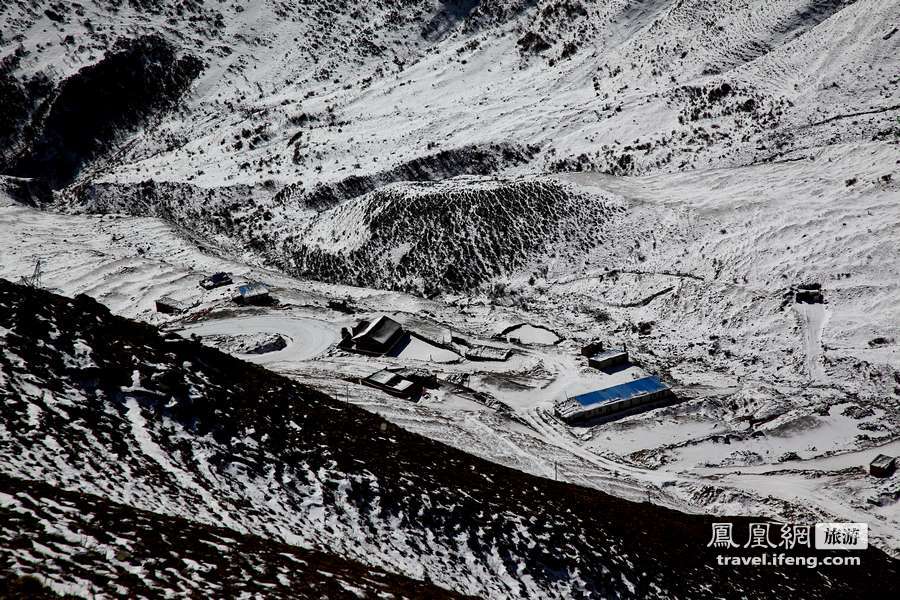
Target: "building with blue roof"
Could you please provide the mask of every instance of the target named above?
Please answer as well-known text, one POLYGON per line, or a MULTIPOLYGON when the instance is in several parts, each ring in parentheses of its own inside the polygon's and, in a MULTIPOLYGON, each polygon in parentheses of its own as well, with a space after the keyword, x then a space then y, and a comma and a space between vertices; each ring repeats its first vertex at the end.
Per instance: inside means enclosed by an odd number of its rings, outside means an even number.
POLYGON ((237 293, 234 297, 235 301, 242 304, 264 304, 271 301, 270 293, 267 287, 260 283, 245 283, 238 286, 237 293))
POLYGON ((577 395, 567 397, 556 404, 556 411, 560 418, 569 423, 596 417, 604 417, 632 412, 640 408, 655 404, 660 404, 674 399, 674 395, 668 386, 655 376, 647 376, 623 383, 577 395))

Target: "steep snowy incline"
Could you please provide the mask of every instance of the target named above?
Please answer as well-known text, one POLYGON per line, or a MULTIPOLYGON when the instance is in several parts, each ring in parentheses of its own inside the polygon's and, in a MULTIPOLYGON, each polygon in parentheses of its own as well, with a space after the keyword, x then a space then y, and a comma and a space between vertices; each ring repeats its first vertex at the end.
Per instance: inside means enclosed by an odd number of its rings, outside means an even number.
MULTIPOLYGON (((897 563, 875 549, 864 552, 861 568, 723 571, 714 567, 715 551, 707 548, 712 519, 620 500, 587 489, 540 479, 488 463, 405 431, 355 407, 338 402, 294 382, 176 336, 161 337, 153 328, 115 317, 87 297, 68 299, 1 281, 0 286, 0 331, 2 335, 2 473, 15 492, 4 497, 4 510, 38 519, 73 500, 65 488, 87 493, 78 503, 154 513, 189 519, 208 533, 212 525, 227 524, 236 540, 244 534, 321 551, 466 593, 500 598, 521 596, 580 598, 618 596, 689 598, 699 595, 766 597, 776 594, 822 599, 885 590, 885 582, 898 581, 897 563), (38 479, 47 485, 15 481, 38 479)), ((52 583, 62 588, 83 585, 81 571, 55 556, 52 583)), ((16 575, 26 573, 33 556, 29 548, 13 548, 16 575)), ((52 537, 38 538, 39 548, 51 548, 52 537)))
POLYGON ((41 122, 39 105, 66 79, 101 61, 118 41, 158 33, 179 51, 201 60, 205 69, 182 102, 139 135, 124 133, 109 144, 117 149, 82 177, 134 183, 147 180, 193 182, 209 188, 242 183, 273 188, 336 182, 350 176, 367 177, 434 152, 487 144, 517 143, 541 148, 533 157, 537 169, 590 169, 620 173, 642 173, 740 165, 771 160, 795 149, 841 142, 896 138, 898 37, 894 33, 900 8, 893 0, 689 0, 586 2, 578 0, 449 3, 427 0, 369 4, 364 12, 351 2, 290 4, 281 1, 120 3, 85 1, 73 15, 51 7, 46 13, 21 0, 0 8, 4 31, 0 85, 14 91, 15 108, 0 118, 0 135, 27 146, 29 125, 41 122))
POLYGON ((267 598, 301 599, 383 597, 426 600, 459 597, 449 590, 408 579, 322 552, 300 548, 216 526, 140 510, 93 495, 63 490, 43 482, 21 480, 4 474, 0 476, 0 563, 0 594, 5 598, 38 598, 45 589, 49 599, 53 592, 91 598, 113 597, 119 595, 146 598, 168 598, 181 595, 228 598, 262 594, 267 598))

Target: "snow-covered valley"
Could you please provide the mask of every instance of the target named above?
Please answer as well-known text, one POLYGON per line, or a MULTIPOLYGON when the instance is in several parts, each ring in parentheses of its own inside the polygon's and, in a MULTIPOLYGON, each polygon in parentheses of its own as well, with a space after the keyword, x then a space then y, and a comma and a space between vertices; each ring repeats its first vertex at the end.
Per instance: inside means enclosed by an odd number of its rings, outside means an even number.
MULTIPOLYGON (((86 294, 120 315, 214 347, 378 415, 410 432, 522 472, 696 515, 758 517, 784 522, 867 522, 873 546, 900 557, 900 495, 896 477, 874 478, 866 469, 876 454, 900 455, 900 45, 900 5, 889 0, 567 1, 440 2, 427 0, 367 5, 267 2, 84 2, 73 12, 16 1, 2 8, 0 90, 10 98, 0 129, 0 278, 16 281, 39 270, 39 286, 66 296, 86 294), (679 402, 603 422, 566 424, 553 410, 560 398, 650 375, 662 377, 679 402), (415 334, 401 351, 378 357, 346 351, 341 331, 386 314, 415 334), (434 381, 415 403, 362 383, 375 371, 400 368, 434 381), (634 369, 607 373, 590 367, 581 350, 595 342, 628 349, 634 369), (94 118, 83 95, 101 89, 97 104, 122 107, 89 144, 74 122, 94 118), (276 301, 261 307, 234 303, 238 284, 263 282, 276 301), (156 98, 148 103, 107 83, 124 68, 156 98), (223 270, 235 284, 205 291, 199 280, 223 270), (155 303, 165 297, 186 305, 183 314, 163 314, 155 303), (483 346, 510 353, 504 361, 471 358, 483 346), (114 41, 159 36, 130 46, 114 41)), ((568 595, 576 588, 516 578, 494 588, 487 575, 458 579, 445 556, 425 567, 429 581, 467 595, 568 595)), ((400 559, 352 551, 350 519, 315 547, 421 581, 423 573, 400 559)), ((184 496, 142 505, 109 483, 88 490, 119 503, 191 520, 184 496)), ((280 501, 270 512, 279 541, 309 547, 313 538, 280 501)), ((234 511, 216 508, 224 488, 202 486, 192 492, 209 524, 234 511)), ((265 538, 268 527, 249 519, 224 526, 265 538)), ((179 490, 196 473, 165 461, 179 490)), ((48 476, 9 461, 4 476, 48 476)), ((153 457, 152 441, 135 433, 136 452, 153 457)), ((40 399, 42 392, 26 387, 15 392, 40 399)))

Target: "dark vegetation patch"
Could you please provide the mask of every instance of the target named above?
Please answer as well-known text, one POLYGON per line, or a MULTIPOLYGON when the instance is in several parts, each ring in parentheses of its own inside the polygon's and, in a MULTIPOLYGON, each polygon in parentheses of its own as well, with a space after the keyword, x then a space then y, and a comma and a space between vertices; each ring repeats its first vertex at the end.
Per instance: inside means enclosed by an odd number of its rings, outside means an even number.
MULTIPOLYGON (((0 359, 3 428, 13 434, 11 452, 24 451, 27 435, 51 436, 67 442, 58 459, 77 465, 90 457, 84 453, 99 443, 133 462, 139 455, 129 445, 129 424, 120 407, 123 386, 130 386, 135 369, 142 389, 141 411, 160 449, 188 456, 206 433, 217 443, 201 446, 210 468, 227 481, 229 466, 239 461, 251 473, 270 474, 268 493, 289 493, 296 503, 295 514, 303 515, 304 488, 311 473, 325 473, 324 509, 334 515, 361 514, 404 533, 390 539, 390 552, 407 551, 406 561, 437 553, 446 559, 442 567, 475 578, 480 569, 497 572, 492 556, 523 579, 530 578, 550 595, 557 584, 578 578, 580 591, 572 597, 685 597, 808 598, 887 597, 900 579, 897 562, 872 547, 862 553, 861 567, 718 568, 714 557, 722 551, 708 548, 712 523, 727 520, 743 531, 753 519, 689 515, 646 503, 632 503, 589 489, 535 477, 479 459, 409 432, 355 406, 339 402, 298 383, 174 335, 163 337, 153 327, 119 318, 86 296, 68 299, 0 280, 0 326, 7 330, 0 359), (42 410, 37 431, 29 432, 27 402, 42 402, 12 393, 11 382, 37 378, 48 396, 72 398, 75 391, 84 399, 42 410), (68 359, 76 342, 89 348, 93 367, 76 366, 68 359), (337 501, 333 487, 339 481, 349 482, 348 494, 337 501), (180 433, 166 433, 163 420, 177 424, 180 433)), ((125 534, 140 542, 132 551, 155 557, 148 572, 159 577, 181 557, 200 551, 192 537, 218 530, 137 511, 74 492, 60 492, 42 484, 18 482, 6 474, 3 491, 56 499, 100 520, 70 516, 104 542, 125 534)), ((252 557, 269 558, 276 567, 281 560, 271 554, 280 545, 228 532, 234 552, 230 562, 204 553, 214 568, 211 576, 235 582, 237 570, 252 557)), ((81 566, 66 567, 96 573, 104 558, 89 553, 81 566)), ((30 544, 27 533, 37 528, 24 519, 18 543, 30 544)), ((374 547, 383 542, 366 527, 357 531, 374 547)), ((215 492, 223 503, 229 488, 222 487, 215 492)), ((258 578, 265 583, 273 573, 261 571, 258 578)), ((97 586, 109 585, 109 579, 93 578, 97 586)), ((341 560, 319 556, 333 565, 341 560)), ((264 503, 247 509, 266 510, 264 503)))
MULTIPOLYGON (((759 145, 756 150, 767 150, 769 143, 775 151, 789 146, 791 138, 772 134, 778 130, 785 112, 792 104, 789 100, 765 95, 747 86, 725 81, 698 86, 688 85, 679 87, 666 93, 667 104, 676 110, 680 127, 669 132, 660 132, 643 139, 605 144, 596 150, 557 158, 554 147, 547 152, 548 169, 556 172, 597 171, 615 175, 637 175, 672 164, 680 170, 686 168, 703 150, 728 149, 756 140, 759 145), (675 164, 675 158, 680 158, 682 162, 675 164)), ((602 108, 611 115, 621 112, 621 105, 608 103, 602 108)))
POLYGON ((62 187, 71 182, 85 164, 109 151, 117 140, 147 124, 151 118, 173 107, 204 68, 199 60, 190 56, 179 57, 174 47, 161 37, 153 35, 130 40, 120 40, 98 63, 83 68, 62 82, 54 94, 41 106, 32 119, 27 144, 20 153, 12 169, 14 175, 43 178, 53 187, 62 187))
POLYGON ((539 53, 548 50, 551 46, 540 34, 529 31, 524 34, 516 43, 522 52, 531 53, 539 53))
POLYGON ((524 33, 517 42, 520 53, 525 57, 536 54, 543 54, 551 65, 571 57, 596 33, 600 17, 596 15, 591 16, 585 4, 580 0, 552 0, 540 3, 524 33), (547 52, 554 48, 555 52, 547 52))
POLYGON ((462 28, 463 32, 469 34, 486 30, 513 20, 538 4, 540 0, 505 0, 500 2, 489 0, 479 0, 475 9, 471 11, 462 28))
MULTIPOLYGON (((289 258, 285 267, 298 275, 327 281, 401 290, 428 296, 445 290, 472 290, 496 276, 510 274, 556 242, 564 242, 569 252, 577 253, 587 252, 603 241, 597 230, 619 209, 575 194, 553 182, 531 181, 494 181, 456 189, 422 186, 408 190, 378 190, 367 197, 362 225, 370 232, 369 238, 360 249, 333 252, 324 245, 311 245, 303 236, 285 239, 283 248, 289 258)), ((336 232, 334 241, 338 242, 343 232, 336 232)))
POLYGON ((33 115, 41 103, 52 92, 53 84, 45 74, 39 73, 27 78, 21 78, 15 75, 22 59, 28 54, 21 45, 14 52, 0 59, 0 172, 7 172, 11 160, 19 150, 33 115))
POLYGON ((671 97, 680 105, 679 122, 683 124, 710 119, 720 119, 724 117, 737 117, 739 122, 750 120, 755 125, 755 129, 775 127, 786 107, 790 105, 786 100, 766 97, 750 89, 726 82, 718 84, 706 84, 702 86, 683 86, 673 91, 671 97))
POLYGON ((22 510, 15 510, 8 503, 0 508, 0 600, 18 598, 36 600, 58 598, 41 580, 64 581, 74 577, 90 583, 94 593, 110 593, 121 585, 129 597, 162 598, 183 594, 185 584, 198 597, 235 598, 245 596, 312 599, 331 598, 359 599, 350 587, 372 598, 390 594, 409 599, 458 598, 456 593, 316 550, 309 550, 223 528, 141 510, 94 495, 62 490, 43 482, 22 480, 0 473, 0 489, 14 497, 22 510), (67 551, 69 561, 43 557, 19 567, 22 577, 7 570, 11 552, 33 549, 33 544, 67 551), (72 542, 74 537, 91 543, 72 542), (46 522, 54 525, 51 532, 45 526, 46 522))
POLYGON ((500 171, 505 168, 527 163, 538 152, 536 147, 520 147, 508 144, 489 144, 485 145, 473 145, 440 151, 436 153, 416 158, 385 171, 365 176, 351 176, 334 183, 319 184, 308 192, 304 191, 301 184, 291 184, 284 187, 276 197, 276 202, 298 204, 305 208, 320 210, 330 208, 348 199, 360 196, 391 183, 402 181, 434 181, 464 175, 489 175, 500 171))

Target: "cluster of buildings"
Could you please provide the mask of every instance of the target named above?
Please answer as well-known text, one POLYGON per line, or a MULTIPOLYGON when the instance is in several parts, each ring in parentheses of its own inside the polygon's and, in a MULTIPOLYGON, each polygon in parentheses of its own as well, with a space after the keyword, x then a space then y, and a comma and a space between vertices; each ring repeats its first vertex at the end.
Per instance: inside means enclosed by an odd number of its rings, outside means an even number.
MULTIPOLYGON (((625 348, 604 348, 601 343, 584 347, 582 353, 590 366, 609 375, 610 384, 558 399, 555 405, 557 415, 566 423, 576 424, 595 419, 618 417, 668 404, 678 400, 671 389, 657 377, 645 374, 632 363, 625 348), (622 375, 633 378, 625 381, 613 374, 626 371, 622 375)), ((351 330, 343 329, 340 347, 345 350, 371 356, 398 356, 398 348, 402 349, 415 334, 406 330, 400 323, 384 314, 371 321, 362 321, 351 330)), ((410 398, 418 397, 429 383, 436 383, 434 377, 401 368, 381 369, 361 380, 362 383, 399 397, 410 398)), ((472 344, 453 338, 457 342, 455 350, 471 361, 503 361, 508 359, 511 352, 509 348, 472 344)))
MULTIPOLYGON (((371 321, 361 321, 351 330, 343 329, 339 347, 347 351, 370 356, 396 356, 398 350, 405 346, 415 334, 406 330, 399 322, 385 315, 381 315, 371 321)), ((427 372, 404 368, 392 368, 379 370, 362 379, 361 383, 398 397, 410 399, 420 397, 425 387, 434 387, 437 382, 436 378, 427 372)))
MULTIPOLYGON (((566 423, 575 424, 594 419, 621 416, 673 402, 677 399, 668 386, 656 377, 632 368, 630 381, 620 377, 610 377, 610 384, 560 398, 555 403, 556 414, 566 423)), ((470 343, 454 337, 455 346, 433 341, 407 330, 397 321, 386 315, 381 315, 370 321, 361 321, 351 329, 342 329, 339 347, 347 351, 369 356, 398 356, 414 341, 460 355, 471 361, 506 361, 511 355, 510 348, 470 343)), ((362 379, 362 383, 396 396, 410 399, 419 397, 425 388, 437 385, 436 377, 426 372, 399 367, 380 369, 362 379)), ((581 350, 590 367, 609 374, 630 369, 633 365, 625 348, 605 348, 600 344, 592 344, 581 350)), ((268 304, 272 301, 268 288, 260 283, 249 282, 236 285, 232 298, 234 302, 244 305, 268 304)), ((168 314, 184 313, 192 307, 187 303, 165 296, 156 301, 156 311, 168 314)), ((234 284, 230 273, 218 272, 200 281, 200 286, 206 291, 234 284)))
MULTIPOLYGON (((262 305, 271 303, 273 299, 268 288, 263 284, 256 282, 239 283, 232 296, 233 302, 243 305, 262 305)), ((155 301, 155 307, 158 312, 165 314, 180 314, 188 311, 194 305, 188 302, 174 299, 168 296, 162 296, 155 301)), ((224 272, 218 272, 201 280, 198 285, 205 290, 210 290, 234 284, 230 273, 224 272)))
MULTIPOLYGON (((604 386, 598 386, 594 389, 556 399, 555 408, 557 416, 568 424, 575 424, 591 420, 617 417, 647 410, 675 402, 677 398, 670 388, 656 376, 635 374, 632 379, 623 382, 611 378, 611 384, 604 386)), ((607 374, 611 374, 634 367, 625 348, 617 348, 605 349, 600 343, 585 348, 582 353, 587 359, 588 365, 607 374)))

